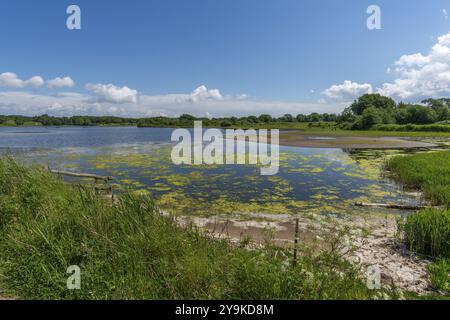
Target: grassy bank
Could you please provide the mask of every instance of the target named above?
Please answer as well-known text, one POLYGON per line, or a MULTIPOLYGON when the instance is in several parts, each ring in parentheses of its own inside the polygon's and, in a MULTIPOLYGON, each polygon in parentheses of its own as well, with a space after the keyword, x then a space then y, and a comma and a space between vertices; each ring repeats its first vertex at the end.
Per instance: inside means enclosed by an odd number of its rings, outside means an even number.
POLYGON ((416 125, 412 124, 404 125, 388 124, 386 125, 377 125, 373 127, 373 130, 389 132, 393 131, 396 132, 450 132, 450 125, 446 124, 440 124, 420 125, 416 125))
MULTIPOLYGON (((423 210, 417 214, 408 216, 405 221, 399 224, 399 229, 405 241, 411 250, 437 259, 429 266, 430 278, 433 284, 436 288, 450 292, 450 209, 445 210, 423 210)), ((435 204, 450 207, 450 151, 445 152, 425 153, 402 157, 394 157, 387 163, 387 167, 392 173, 395 178, 408 186, 422 190, 427 198, 435 204)))
POLYGON ((422 190, 427 198, 435 204, 450 207, 450 151, 442 152, 424 153, 403 157, 394 157, 388 162, 387 167, 392 173, 396 179, 406 186, 422 190))
POLYGON ((371 299, 383 292, 368 290, 357 269, 332 252, 325 252, 319 255, 303 253, 296 267, 292 267, 290 252, 270 246, 260 250, 248 250, 206 237, 193 228, 182 229, 157 213, 151 198, 131 194, 123 194, 119 204, 113 207, 87 189, 76 189, 66 186, 40 169, 25 168, 4 157, 0 162, 0 287, 9 294, 28 299, 371 299), (78 265, 81 269, 81 290, 70 291, 66 287, 67 276, 66 271, 69 265, 78 265))

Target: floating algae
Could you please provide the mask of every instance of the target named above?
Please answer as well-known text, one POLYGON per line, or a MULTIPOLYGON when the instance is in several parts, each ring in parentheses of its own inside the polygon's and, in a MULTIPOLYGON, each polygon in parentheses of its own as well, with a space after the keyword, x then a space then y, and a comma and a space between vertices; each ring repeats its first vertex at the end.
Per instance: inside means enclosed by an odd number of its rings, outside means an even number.
POLYGON ((257 165, 174 165, 171 160, 171 144, 138 144, 106 147, 74 148, 35 153, 34 160, 48 162, 54 167, 114 176, 121 188, 138 190, 144 194, 152 194, 161 209, 173 214, 182 215, 212 216, 221 214, 232 216, 258 213, 272 215, 338 215, 358 211, 352 206, 355 201, 379 202, 416 201, 405 195, 382 178, 381 172, 384 160, 400 152, 391 150, 381 151, 343 151, 339 149, 280 148, 280 174, 273 176, 261 176, 257 165))

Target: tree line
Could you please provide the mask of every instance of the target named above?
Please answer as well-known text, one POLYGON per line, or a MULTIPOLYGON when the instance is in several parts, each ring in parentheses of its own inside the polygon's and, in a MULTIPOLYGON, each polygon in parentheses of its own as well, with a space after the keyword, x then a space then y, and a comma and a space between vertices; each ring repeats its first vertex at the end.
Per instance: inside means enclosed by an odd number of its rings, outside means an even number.
POLYGON ((142 127, 191 127, 194 120, 202 120, 204 126, 213 127, 244 127, 257 126, 261 127, 273 125, 277 123, 285 123, 295 125, 295 123, 310 123, 313 127, 315 123, 323 123, 336 124, 340 129, 357 130, 367 130, 379 125, 404 125, 409 124, 420 125, 450 122, 450 99, 446 98, 438 99, 427 99, 418 104, 396 103, 393 99, 377 94, 365 94, 357 99, 340 114, 319 113, 291 115, 287 114, 277 118, 267 114, 256 116, 215 118, 197 117, 187 114, 174 118, 170 117, 128 118, 109 116, 85 116, 57 117, 46 115, 31 117, 15 115, 7 116, 0 116, 0 125, 20 126, 27 125, 58 126, 89 126, 112 125, 130 125, 142 127))
POLYGON ((46 126, 88 126, 111 125, 137 125, 139 119, 131 118, 126 118, 110 116, 83 116, 61 117, 50 116, 45 114, 45 115, 31 117, 18 115, 4 116, 0 116, 0 125, 9 126, 39 125, 46 126))
POLYGON ((350 107, 346 108, 340 116, 339 122, 342 129, 363 130, 370 129, 377 125, 395 124, 400 125, 412 124, 421 125, 432 124, 440 122, 445 123, 450 120, 450 99, 446 98, 438 99, 427 99, 422 101, 421 104, 409 104, 401 102, 398 105, 393 99, 376 94, 367 94, 358 98, 350 107))

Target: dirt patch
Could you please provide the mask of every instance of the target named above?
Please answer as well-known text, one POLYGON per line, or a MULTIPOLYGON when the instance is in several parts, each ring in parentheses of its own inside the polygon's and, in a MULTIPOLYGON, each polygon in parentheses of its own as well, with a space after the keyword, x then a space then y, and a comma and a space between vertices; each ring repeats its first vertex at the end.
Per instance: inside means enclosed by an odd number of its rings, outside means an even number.
POLYGON ((431 289, 427 270, 427 267, 430 262, 417 256, 408 250, 405 245, 396 239, 397 225, 395 219, 380 219, 379 223, 373 223, 377 226, 372 228, 370 234, 366 239, 356 239, 354 244, 357 248, 348 258, 350 261, 358 263, 365 269, 379 270, 382 284, 387 286, 396 287, 422 295, 427 294, 432 294, 433 290, 431 289))
MULTIPOLYGON (((367 273, 368 270, 378 270, 382 285, 393 287, 423 295, 436 293, 431 289, 428 276, 427 267, 430 262, 420 258, 408 251, 406 247, 396 239, 397 223, 393 217, 373 217, 369 219, 355 217, 352 222, 346 221, 345 225, 350 223, 355 232, 352 236, 348 247, 342 250, 350 252, 344 256, 351 262, 360 264, 362 273, 367 273), (363 228, 368 231, 368 235, 364 236, 357 231, 363 228), (348 250, 351 246, 352 250, 348 250)), ((236 244, 242 243, 246 236, 251 237, 252 243, 248 248, 255 248, 263 246, 268 240, 275 244, 293 247, 295 231, 295 223, 293 218, 286 215, 275 216, 268 220, 246 220, 232 219, 224 217, 205 218, 197 217, 180 217, 176 220, 182 225, 193 224, 207 231, 209 235, 218 238, 225 238, 236 244)), ((327 249, 326 243, 322 243, 321 232, 326 228, 336 226, 340 223, 335 220, 336 224, 324 221, 319 218, 315 219, 300 217, 300 243, 307 245, 313 245, 319 249, 327 249)), ((260 219, 261 215, 255 214, 260 219)))

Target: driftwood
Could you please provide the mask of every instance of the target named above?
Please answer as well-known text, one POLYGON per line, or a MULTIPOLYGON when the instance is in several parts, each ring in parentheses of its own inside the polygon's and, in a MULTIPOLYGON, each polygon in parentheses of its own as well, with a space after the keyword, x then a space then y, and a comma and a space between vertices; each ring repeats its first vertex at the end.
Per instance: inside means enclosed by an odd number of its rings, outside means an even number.
POLYGON ((402 205, 392 204, 372 203, 366 203, 359 202, 355 203, 355 206, 362 207, 371 207, 386 208, 390 209, 411 210, 419 210, 432 208, 435 209, 440 207, 431 206, 427 206, 419 205, 415 206, 411 205, 402 205))
POLYGON ((54 174, 68 176, 72 177, 85 178, 91 178, 97 180, 102 180, 106 182, 109 181, 114 180, 114 178, 110 176, 101 176, 93 174, 81 173, 76 173, 65 171, 54 170, 50 170, 50 172, 54 174))
MULTIPOLYGON (((95 184, 91 186, 95 190, 96 194, 103 191, 108 193, 104 196, 108 199, 110 198, 112 202, 112 205, 115 205, 117 203, 117 199, 114 194, 114 190, 113 186, 108 183, 116 178, 109 176, 102 176, 93 174, 81 173, 67 172, 69 171, 51 170, 50 168, 46 167, 51 173, 61 176, 66 176, 80 178, 84 178, 95 179, 95 184), (103 181, 104 184, 97 184, 98 181, 103 181)), ((63 182, 66 185, 82 187, 87 186, 82 184, 77 183, 63 182)))

